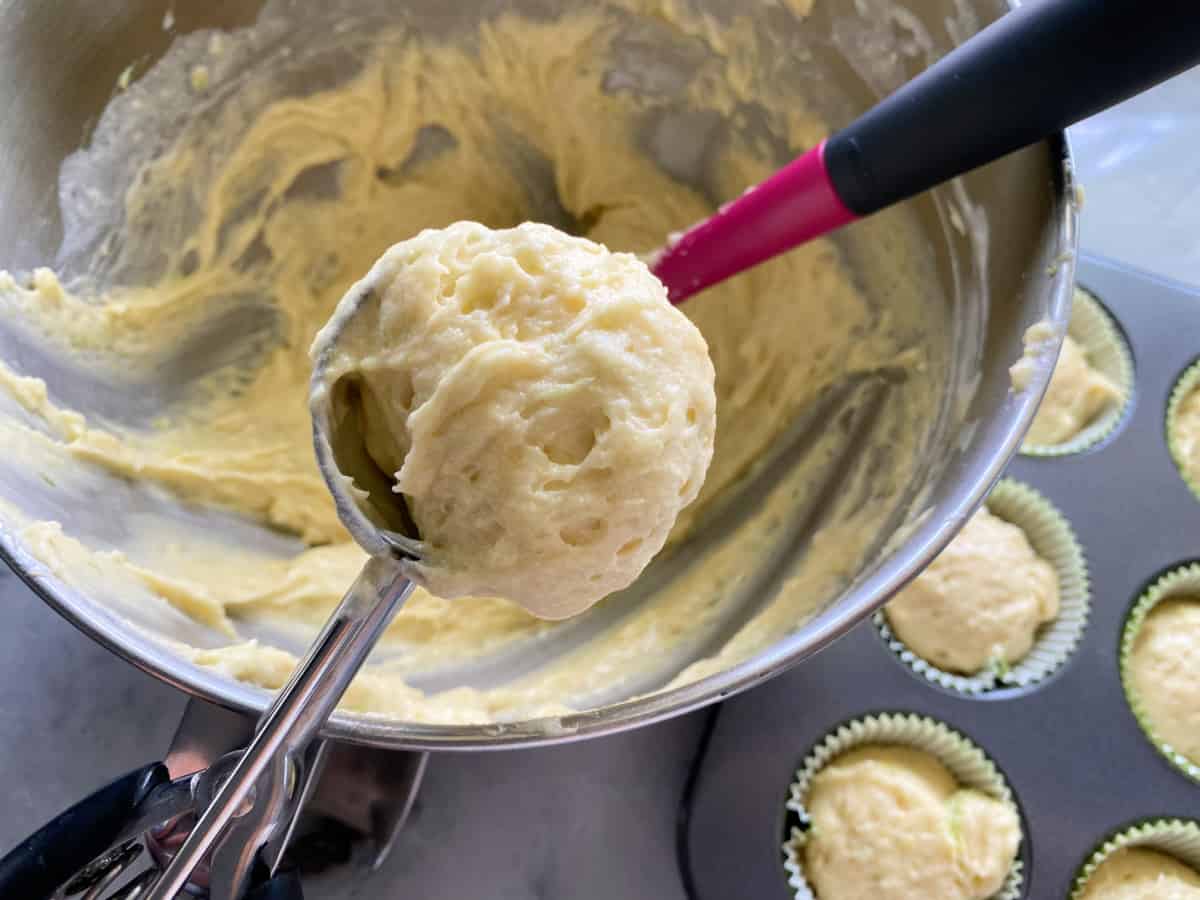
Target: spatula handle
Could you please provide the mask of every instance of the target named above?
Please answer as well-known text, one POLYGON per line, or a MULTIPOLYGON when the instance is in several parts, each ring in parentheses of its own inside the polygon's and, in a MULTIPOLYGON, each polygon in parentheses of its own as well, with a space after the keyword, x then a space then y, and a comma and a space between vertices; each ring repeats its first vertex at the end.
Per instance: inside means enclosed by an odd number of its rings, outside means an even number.
POLYGON ((844 205, 859 216, 870 214, 1039 140, 1200 63, 1200 7, 1195 0, 1029 0, 943 58, 827 141, 824 154, 828 175, 844 205))
POLYGON ((1025 4, 982 31, 846 127, 704 221, 687 230, 659 253, 652 266, 675 304, 720 281, 798 245, 1035 142, 1200 63, 1200 0, 1026 0, 1025 4))

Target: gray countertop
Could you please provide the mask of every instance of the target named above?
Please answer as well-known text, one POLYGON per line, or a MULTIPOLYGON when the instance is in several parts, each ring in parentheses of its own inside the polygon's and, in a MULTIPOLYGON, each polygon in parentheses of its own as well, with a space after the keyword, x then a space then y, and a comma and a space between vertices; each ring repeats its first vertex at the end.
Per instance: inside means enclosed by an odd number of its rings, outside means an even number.
MULTIPOLYGON (((433 758, 415 813, 381 871, 359 880, 325 878, 310 887, 309 897, 326 898, 542 898, 675 900, 684 896, 674 857, 674 819, 687 768, 701 729, 700 719, 692 716, 627 735, 554 749, 488 754, 443 754, 433 758)), ((0 576, 0 765, 6 785, 4 818, 0 819, 0 853, 99 784, 164 753, 184 706, 183 696, 111 655, 62 620, 4 570, 0 576)), ((1200 130, 1200 69, 1079 126, 1072 134, 1086 196, 1082 235, 1087 249, 1182 281, 1200 284, 1200 156, 1195 151, 1200 130)))

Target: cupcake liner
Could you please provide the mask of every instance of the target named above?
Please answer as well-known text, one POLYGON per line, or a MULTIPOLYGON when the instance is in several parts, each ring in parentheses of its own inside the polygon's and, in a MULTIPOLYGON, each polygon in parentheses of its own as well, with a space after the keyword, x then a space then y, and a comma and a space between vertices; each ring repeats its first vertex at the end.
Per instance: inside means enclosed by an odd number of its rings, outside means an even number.
POLYGON ((1078 872, 1073 884, 1070 900, 1079 900, 1088 880, 1105 860, 1121 849, 1138 848, 1158 851, 1175 858, 1200 872, 1200 822, 1176 819, 1161 819, 1144 822, 1121 831, 1106 840, 1092 854, 1078 872))
MULTIPOLYGON (((845 723, 821 740, 803 761, 790 787, 786 807, 797 814, 805 824, 809 822, 805 801, 814 776, 834 758, 856 747, 875 744, 906 746, 929 753, 944 764, 961 785, 978 790, 1017 809, 1015 798, 1004 777, 983 751, 967 738, 939 721, 914 714, 885 713, 868 716, 845 723)), ((806 829, 794 827, 783 845, 784 865, 796 900, 816 900, 803 872, 803 852, 809 833, 806 829)), ((1003 886, 990 900, 1017 900, 1023 887, 1023 861, 1017 857, 1003 886)))
POLYGON ((938 668, 908 648, 890 628, 883 609, 875 614, 873 620, 886 645, 917 675, 945 689, 969 696, 976 696, 1001 688, 1023 688, 1033 686, 1055 672, 1069 657, 1080 642, 1088 620, 1090 605, 1089 579, 1084 555, 1069 523, 1049 501, 1031 487, 1011 479, 1004 479, 998 483, 984 503, 994 515, 1021 528, 1037 555, 1051 564, 1059 581, 1059 613, 1055 620, 1039 628, 1030 652, 1020 660, 1007 666, 997 666, 973 675, 963 675, 938 668))
POLYGON ((1175 432, 1176 417, 1183 402, 1194 390, 1200 389, 1200 360, 1187 368, 1178 380, 1169 397, 1166 416, 1166 439, 1169 452, 1181 476, 1192 492, 1200 499, 1200 482, 1189 478, 1185 472, 1186 466, 1181 450, 1177 446, 1174 436, 1175 432))
POLYGON ((1095 297, 1078 286, 1074 291, 1071 317, 1067 334, 1081 345, 1092 367, 1104 375, 1120 389, 1122 399, 1087 425, 1076 435, 1066 442, 1048 445, 1025 443, 1020 447, 1020 453, 1031 456, 1054 457, 1078 453, 1094 446, 1109 436, 1125 416, 1133 392, 1134 372, 1132 357, 1124 338, 1111 316, 1095 297))
POLYGON ((1200 563, 1193 563, 1175 569, 1162 576, 1141 595, 1130 612, 1122 633, 1119 665, 1122 684, 1127 701, 1139 725, 1154 747, 1175 767, 1192 780, 1200 783, 1200 763, 1190 760, 1156 736, 1153 726, 1134 689, 1129 666, 1137 635, 1148 614, 1160 602, 1186 595, 1200 596, 1200 563))

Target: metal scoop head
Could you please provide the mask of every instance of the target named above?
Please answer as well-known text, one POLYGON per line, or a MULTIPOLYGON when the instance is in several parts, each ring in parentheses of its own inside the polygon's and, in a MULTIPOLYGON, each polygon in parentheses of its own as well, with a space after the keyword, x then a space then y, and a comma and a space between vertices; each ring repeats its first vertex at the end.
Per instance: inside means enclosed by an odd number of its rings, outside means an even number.
POLYGON ((334 499, 338 516, 356 542, 372 555, 397 554, 402 561, 416 561, 422 556, 419 534, 403 495, 394 492, 392 475, 381 470, 367 451, 364 435, 364 414, 361 382, 354 376, 333 377, 330 371, 339 352, 339 342, 373 296, 371 288, 360 281, 349 292, 325 327, 317 334, 310 352, 313 362, 309 401, 316 458, 323 478, 334 499))

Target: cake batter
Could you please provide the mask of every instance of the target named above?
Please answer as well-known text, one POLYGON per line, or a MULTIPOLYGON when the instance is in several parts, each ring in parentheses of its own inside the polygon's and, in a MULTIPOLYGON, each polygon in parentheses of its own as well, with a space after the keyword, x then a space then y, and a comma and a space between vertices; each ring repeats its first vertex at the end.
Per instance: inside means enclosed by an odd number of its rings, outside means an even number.
POLYGON ((1186 482, 1200 490, 1200 386, 1189 392, 1180 402, 1173 418, 1172 429, 1169 439, 1173 455, 1186 482))
POLYGON ((902 746, 868 746, 845 752, 815 774, 806 804, 813 828, 804 849, 804 873, 819 900, 925 900, 987 900, 1000 890, 1013 864, 1021 836, 1018 816, 1012 806, 976 790, 961 787, 947 768, 929 753, 902 746))
POLYGON ((1066 335, 1051 379, 1026 438, 1028 443, 1036 445, 1052 445, 1067 442, 1121 398, 1121 391, 1111 380, 1091 366, 1083 347, 1070 336, 1066 335))
POLYGON ((1193 762, 1200 764, 1200 595, 1165 599, 1152 608, 1138 629, 1128 663, 1131 685, 1157 739, 1193 762))
POLYGON ((1038 629, 1058 616, 1059 586, 1054 568, 1036 554, 1022 530, 981 507, 942 553, 884 608, 891 630, 915 653, 942 670, 971 675, 992 666, 1012 665, 1031 650, 1038 629))
POLYGON ((1200 874, 1178 860, 1166 854, 1142 847, 1132 847, 1117 851, 1103 861, 1087 880, 1079 900, 1200 900, 1200 874))

